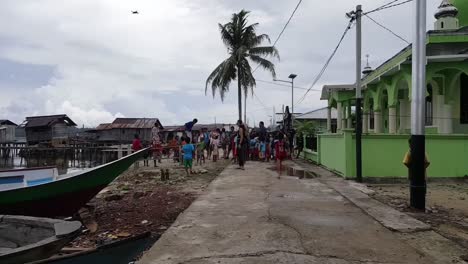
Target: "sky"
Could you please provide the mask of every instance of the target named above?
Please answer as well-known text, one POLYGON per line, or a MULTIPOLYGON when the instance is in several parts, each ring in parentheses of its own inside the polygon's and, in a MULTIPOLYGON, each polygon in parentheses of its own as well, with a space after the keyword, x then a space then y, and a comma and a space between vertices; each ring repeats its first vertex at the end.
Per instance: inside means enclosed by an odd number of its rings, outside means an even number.
MULTIPOLYGON (((157 117, 166 125, 182 124, 196 117, 200 123, 235 123, 238 115, 236 82, 232 83, 230 90, 223 103, 218 95, 213 96, 210 89, 205 95, 205 81, 212 70, 229 55, 220 38, 218 23, 227 23, 232 14, 243 9, 250 10, 249 23, 259 22, 257 33, 267 33, 273 41, 277 37, 296 5, 296 0, 53 0, 3 0, 0 13, 0 119, 9 119, 20 124, 26 116, 56 114, 68 114, 79 126, 93 127, 101 123, 112 122, 115 117, 157 117), (132 14, 131 10, 138 10, 139 14, 132 14)), ((280 54, 280 60, 272 59, 276 66, 277 79, 286 79, 291 72, 296 74, 295 104, 306 91, 299 88, 309 88, 338 41, 348 22, 344 14, 362 3, 364 11, 381 6, 391 0, 330 0, 326 1, 304 0, 276 47, 280 54)), ((320 90, 324 84, 354 83, 355 72, 355 36, 353 28, 347 35, 342 45, 323 76, 303 102, 295 107, 295 112, 305 112, 326 106, 326 101, 320 101, 320 90)), ((258 81, 253 97, 250 93, 247 102, 248 121, 251 125, 260 121, 270 122, 274 107, 278 113, 284 105, 291 105, 291 88, 260 81, 272 81, 272 76, 260 69, 253 74, 258 81)), ((375 68, 406 46, 407 44, 376 25, 367 18, 363 18, 363 54, 369 54, 369 63, 375 68)), ((374 13, 372 17, 411 42, 412 38, 412 3, 374 13)), ((433 29, 434 13, 442 0, 428 0, 427 28, 433 29)))

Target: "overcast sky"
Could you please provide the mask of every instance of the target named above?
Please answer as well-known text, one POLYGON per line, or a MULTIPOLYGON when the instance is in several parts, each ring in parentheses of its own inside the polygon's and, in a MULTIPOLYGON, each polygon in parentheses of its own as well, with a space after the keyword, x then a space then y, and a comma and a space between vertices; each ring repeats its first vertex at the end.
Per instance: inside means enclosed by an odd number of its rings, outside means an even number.
MULTIPOLYGON (((226 23, 232 14, 242 8, 251 11, 249 22, 259 22, 258 33, 267 33, 274 41, 297 3, 295 0, 56 0, 2 0, 0 12, 0 117, 22 122, 25 116, 66 113, 79 125, 89 127, 104 122, 110 122, 116 117, 159 117, 165 125, 182 124, 196 116, 203 123, 219 122, 234 123, 237 118, 237 95, 235 82, 223 103, 217 95, 214 100, 210 92, 206 97, 204 91, 206 78, 217 65, 227 57, 227 51, 220 39, 217 23, 226 23), (132 15, 131 10, 139 10, 139 15, 132 15)), ((296 86, 309 87, 339 39, 347 23, 345 14, 359 4, 368 11, 390 1, 388 0, 304 0, 288 28, 277 45, 282 60, 276 62, 277 77, 285 79, 291 73, 297 73, 296 86)), ((259 82, 255 90, 259 99, 248 99, 248 118, 251 123, 263 120, 268 123, 275 107, 277 111, 291 102, 290 88, 259 82)), ((407 45, 364 17, 363 24, 363 54, 370 54, 371 64, 374 68, 407 45)), ((315 89, 320 89, 323 84, 354 83, 354 31, 350 31, 333 61, 315 89)), ((412 37, 412 3, 372 14, 374 18, 410 41, 412 37)), ((311 92, 305 101, 296 108, 297 112, 305 112, 327 105, 319 100, 320 92, 311 92)), ((441 0, 428 0, 428 30, 433 28, 433 14, 441 0)), ((271 81, 272 77, 258 69, 255 75, 257 79, 271 81)), ((305 91, 297 89, 296 102, 305 91)))

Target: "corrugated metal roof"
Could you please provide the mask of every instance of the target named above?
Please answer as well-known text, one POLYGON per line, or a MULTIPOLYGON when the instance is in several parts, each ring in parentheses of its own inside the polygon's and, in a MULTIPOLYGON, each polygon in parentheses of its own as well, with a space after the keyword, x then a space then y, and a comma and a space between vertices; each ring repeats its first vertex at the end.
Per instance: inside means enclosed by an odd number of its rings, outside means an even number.
POLYGON ((161 123, 158 118, 117 118, 111 123, 104 123, 99 125, 96 129, 97 130, 121 129, 126 129, 124 128, 133 129, 149 129, 153 128, 155 123, 157 123, 162 126, 161 123))
POLYGON ((9 125, 16 126, 18 125, 13 122, 9 120, 4 119, 0 119, 0 125, 9 125))
POLYGON ((75 124, 67 115, 64 114, 60 115, 40 116, 26 117, 26 121, 22 125, 27 128, 36 127, 47 127, 52 125, 56 123, 62 122, 66 124, 68 126, 76 126, 76 122, 75 124))
MULTIPOLYGON (((322 108, 318 109, 299 115, 298 115, 294 118, 297 120, 312 120, 327 119, 328 112, 327 107, 322 108)), ((336 119, 337 117, 337 110, 334 108, 332 108, 331 117, 332 119, 336 119)))

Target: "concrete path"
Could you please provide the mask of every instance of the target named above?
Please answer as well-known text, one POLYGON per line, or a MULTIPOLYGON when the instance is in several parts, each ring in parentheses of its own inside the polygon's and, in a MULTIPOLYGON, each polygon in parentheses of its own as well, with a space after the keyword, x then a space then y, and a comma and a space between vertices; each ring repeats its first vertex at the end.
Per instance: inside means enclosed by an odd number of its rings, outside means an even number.
POLYGON ((385 228, 330 187, 316 179, 305 179, 301 180, 296 177, 282 176, 279 180, 277 173, 270 169, 272 164, 249 162, 245 171, 237 170, 231 165, 216 179, 211 184, 205 193, 190 206, 164 234, 161 238, 143 257, 139 263, 195 264, 202 263, 245 263, 249 264, 276 263, 334 264, 357 263, 434 263, 429 259, 422 255, 403 241, 394 233, 385 228))

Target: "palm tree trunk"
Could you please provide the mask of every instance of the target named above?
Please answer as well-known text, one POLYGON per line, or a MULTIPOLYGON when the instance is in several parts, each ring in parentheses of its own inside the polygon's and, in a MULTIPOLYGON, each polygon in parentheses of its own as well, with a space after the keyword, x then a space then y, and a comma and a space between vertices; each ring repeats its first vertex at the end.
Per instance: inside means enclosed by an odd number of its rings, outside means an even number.
MULTIPOLYGON (((239 116, 239 120, 242 120, 242 92, 241 88, 240 71, 239 66, 238 64, 237 70, 238 88, 238 104, 239 116)), ((245 123, 245 120, 244 121, 245 123)))

